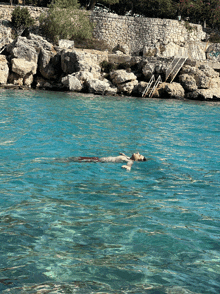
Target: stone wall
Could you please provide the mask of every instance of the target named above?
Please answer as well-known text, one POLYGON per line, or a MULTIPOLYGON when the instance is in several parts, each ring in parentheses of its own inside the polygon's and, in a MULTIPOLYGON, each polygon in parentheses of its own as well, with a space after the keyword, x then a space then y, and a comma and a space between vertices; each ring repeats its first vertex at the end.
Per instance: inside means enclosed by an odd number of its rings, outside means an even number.
MULTIPOLYGON (((13 6, 5 4, 1 4, 0 7, 0 20, 6 20, 11 21, 11 16, 13 11, 16 6, 13 6)), ((41 14, 42 13, 47 11, 48 9, 49 8, 35 7, 29 6, 25 6, 26 7, 27 7, 29 11, 31 16, 36 20, 38 20, 41 14)), ((25 7, 23 6, 21 6, 21 7, 25 7)))
POLYGON ((157 47, 156 45, 160 46, 161 50, 165 50, 165 46, 172 43, 182 47, 186 45, 186 43, 193 42, 199 42, 205 38, 206 34, 204 33, 201 25, 187 24, 183 21, 181 22, 176 20, 153 18, 135 17, 119 16, 115 14, 108 14, 92 13, 91 18, 96 24, 94 31, 94 36, 100 40, 104 40, 114 48, 119 44, 127 44, 129 47, 132 53, 142 51, 144 46, 151 47, 157 47))
MULTIPOLYGON (((145 56, 165 57, 178 56, 186 57, 197 60, 205 60, 207 47, 205 42, 201 42, 206 38, 206 34, 203 30, 201 25, 189 24, 182 21, 166 19, 119 16, 116 14, 110 14, 93 12, 90 16, 93 23, 95 23, 94 32, 94 37, 100 40, 104 40, 112 49, 119 45, 126 45, 132 54, 144 52, 145 56)), ((11 14, 15 6, 5 5, 0 5, 0 20, 11 20, 11 14)), ((28 6, 31 16, 37 20, 42 12, 46 12, 47 8, 32 7, 28 6)))

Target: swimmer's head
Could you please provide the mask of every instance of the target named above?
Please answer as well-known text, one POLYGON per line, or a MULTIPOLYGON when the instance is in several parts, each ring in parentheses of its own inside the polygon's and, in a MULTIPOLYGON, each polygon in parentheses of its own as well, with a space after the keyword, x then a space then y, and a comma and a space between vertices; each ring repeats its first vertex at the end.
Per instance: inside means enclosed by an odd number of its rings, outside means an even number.
POLYGON ((129 159, 136 161, 146 161, 147 160, 144 156, 139 154, 139 152, 137 153, 132 154, 131 158, 129 159))

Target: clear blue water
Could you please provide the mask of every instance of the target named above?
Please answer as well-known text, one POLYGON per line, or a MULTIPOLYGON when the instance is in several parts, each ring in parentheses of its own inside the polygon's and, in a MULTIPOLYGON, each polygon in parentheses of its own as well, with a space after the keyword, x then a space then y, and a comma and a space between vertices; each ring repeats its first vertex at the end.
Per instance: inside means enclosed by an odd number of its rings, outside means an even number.
POLYGON ((65 93, 33 92, 0 90, 0 293, 153 293, 157 294, 170 293, 220 293, 220 114, 220 104, 184 101, 102 97, 89 95, 85 96, 65 93), (64 162, 70 156, 114 156, 121 152, 131 155, 135 150, 148 157, 148 161, 135 163, 130 172, 121 169, 121 163, 86 163, 64 162))

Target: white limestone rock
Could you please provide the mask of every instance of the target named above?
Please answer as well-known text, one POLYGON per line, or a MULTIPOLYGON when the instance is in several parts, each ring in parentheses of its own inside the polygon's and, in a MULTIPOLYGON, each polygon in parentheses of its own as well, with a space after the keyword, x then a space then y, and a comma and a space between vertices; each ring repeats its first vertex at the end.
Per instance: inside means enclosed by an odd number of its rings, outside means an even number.
POLYGON ((11 60, 12 67, 12 71, 22 77, 23 77, 28 74, 36 74, 37 69, 37 65, 36 63, 31 61, 31 62, 24 60, 26 59, 15 58, 11 60))
POLYGON ((74 41, 72 40, 63 39, 59 40, 59 47, 65 49, 70 49, 74 48, 74 41))
POLYGON ((103 95, 107 93, 112 95, 117 93, 117 88, 111 85, 111 84, 108 80, 104 80, 92 79, 93 80, 88 80, 87 83, 89 93, 102 94, 104 94, 103 95))
POLYGON ((110 73, 110 77, 113 83, 114 84, 118 86, 120 84, 129 82, 134 81, 138 80, 137 79, 136 75, 135 74, 131 72, 127 72, 126 70, 116 70, 110 73))
POLYGON ((9 68, 7 60, 5 56, 4 55, 0 55, 0 84, 6 84, 8 79, 9 73, 9 68))
POLYGON ((73 75, 69 75, 65 77, 61 79, 61 81, 63 85, 69 89, 71 91, 77 91, 77 92, 81 91, 83 87, 80 81, 73 75))
POLYGON ((194 77, 188 74, 183 74, 179 76, 179 80, 181 84, 186 91, 193 91, 197 89, 198 87, 196 83, 196 81, 194 77))

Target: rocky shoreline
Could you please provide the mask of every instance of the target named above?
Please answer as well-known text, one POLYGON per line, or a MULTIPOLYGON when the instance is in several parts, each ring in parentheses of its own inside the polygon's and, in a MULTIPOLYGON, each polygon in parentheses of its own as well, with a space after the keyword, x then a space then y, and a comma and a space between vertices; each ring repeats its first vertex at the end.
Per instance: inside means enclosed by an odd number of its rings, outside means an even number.
MULTIPOLYGON (((164 81, 167 69, 174 58, 150 57, 143 53, 143 56, 132 56, 128 54, 126 46, 118 46, 114 53, 110 54, 106 51, 80 49, 74 48, 74 41, 62 40, 59 42, 59 46, 54 46, 42 37, 27 32, 26 36, 19 36, 14 40, 8 39, 0 55, 0 87, 6 88, 59 90, 64 91, 69 91, 107 95, 124 95, 128 96, 141 97, 152 75, 156 76, 160 75, 164 81)), ((204 100, 220 101, 220 82, 219 73, 204 63, 199 65, 194 62, 187 60, 175 79, 172 83, 163 82, 155 92, 153 97, 162 98, 204 100)))

